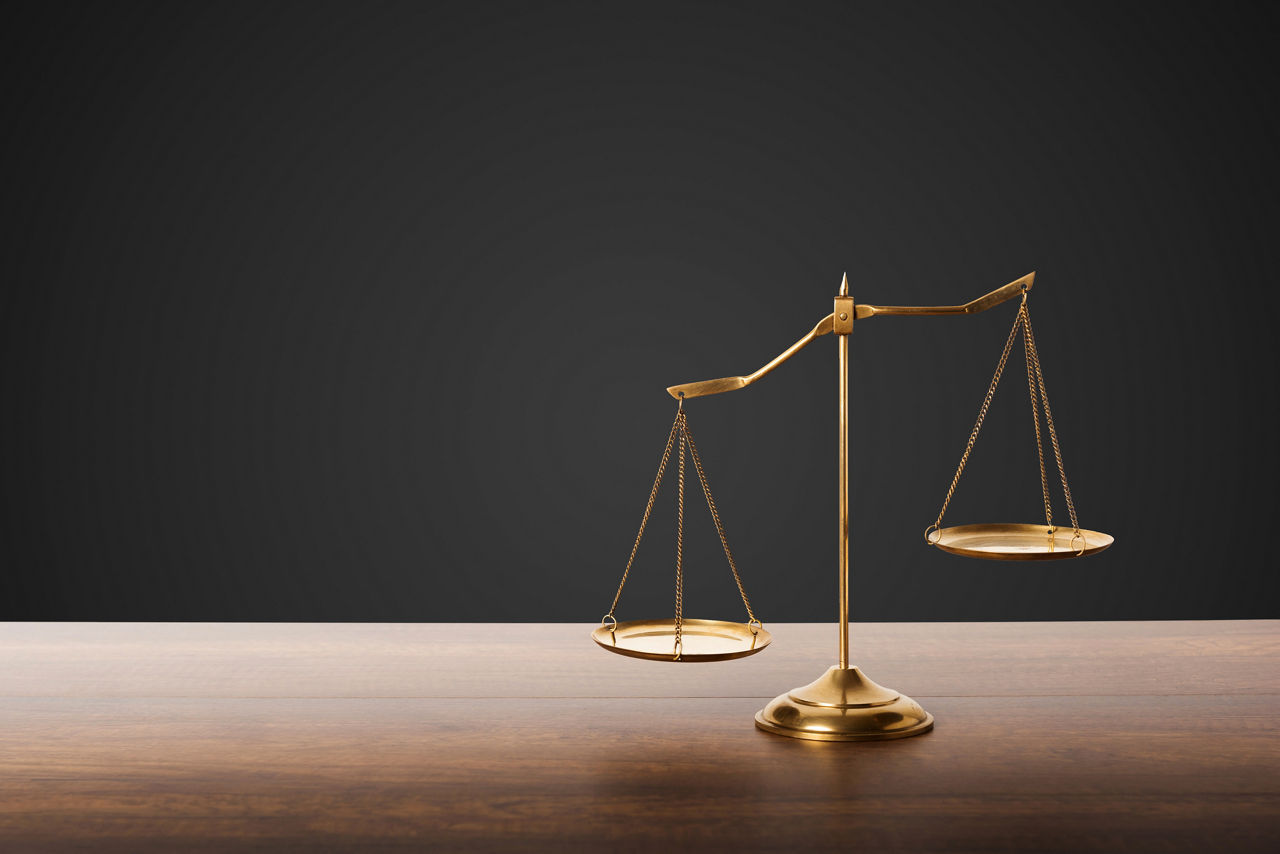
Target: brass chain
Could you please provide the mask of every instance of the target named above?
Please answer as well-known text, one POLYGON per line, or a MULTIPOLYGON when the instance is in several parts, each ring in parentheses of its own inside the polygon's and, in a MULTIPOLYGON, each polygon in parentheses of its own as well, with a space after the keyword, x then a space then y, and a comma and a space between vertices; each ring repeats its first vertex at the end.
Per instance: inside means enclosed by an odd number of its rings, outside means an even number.
POLYGON ((1074 535, 1072 540, 1073 548, 1076 537, 1082 540, 1081 552, 1085 545, 1078 521, 1066 475, 1059 443, 1050 407, 1040 362, 1028 313, 1024 314, 1024 329, 1038 384, 1046 422, 1063 488, 1064 496, 1073 528, 1074 535))
POLYGON ((679 660, 682 652, 682 638, 683 574, 682 569, 685 469, 685 448, 687 432, 686 417, 682 409, 677 416, 677 422, 680 427, 678 462, 678 489, 675 604, 674 631, 674 644, 673 648, 674 660, 679 660))
POLYGON ((614 614, 647 527, 648 522, 673 449, 678 439, 676 579, 673 656, 677 661, 682 654, 683 616, 683 537, 685 474, 685 451, 686 443, 701 485, 736 585, 748 615, 748 625, 754 635, 763 626, 754 613, 730 548, 722 521, 710 489, 701 458, 687 424, 682 400, 671 428, 635 541, 609 611, 601 621, 602 625, 610 623, 612 627, 617 625, 614 614))
POLYGON ((735 561, 729 546, 724 528, 710 489, 701 460, 692 436, 689 431, 686 422, 685 431, 695 469, 699 478, 726 557, 749 618, 748 625, 752 622, 759 622, 755 616, 739 574, 735 561))
MULTIPOLYGON (((926 542, 932 545, 934 541, 929 540, 930 531, 940 530, 942 521, 966 465, 984 421, 994 394, 1006 365, 1016 335, 1022 324, 1021 309, 1011 329, 998 363, 995 373, 981 405, 976 422, 967 442, 966 446, 935 523, 925 530, 926 542)), ((1023 303, 1025 306, 1026 292, 1023 293, 1023 303)))
POLYGON ((1080 554, 1086 545, 1078 521, 1067 479, 1029 315, 1025 289, 1021 304, 970 436, 937 518, 925 532, 925 541, 932 545, 938 541, 929 539, 932 533, 941 529, 941 523, 983 424, 995 391, 1006 365, 1017 333, 1022 330, 1024 355, 1027 363, 1027 374, 1036 439, 1046 524, 1051 535, 1055 529, 1052 522, 1052 512, 1040 425, 1040 408, 1043 407, 1044 418, 1054 453, 1073 530, 1072 547, 1078 538, 1081 542, 1080 554))
POLYGON ((1034 366, 1036 362, 1033 349, 1032 339, 1029 333, 1029 313, 1025 300, 1019 309, 1019 316, 1023 325, 1023 341, 1030 400, 1034 424, 1040 476, 1045 512, 1046 527, 1050 533, 1054 530, 1052 520, 1052 509, 1045 464, 1040 423, 1040 412, 1037 400, 1034 366))
POLYGON ((683 412, 679 412, 671 428, 660 462, 636 538, 619 585, 609 611, 602 621, 613 619, 614 613, 646 529, 657 494, 660 487, 675 439, 680 425, 683 412))

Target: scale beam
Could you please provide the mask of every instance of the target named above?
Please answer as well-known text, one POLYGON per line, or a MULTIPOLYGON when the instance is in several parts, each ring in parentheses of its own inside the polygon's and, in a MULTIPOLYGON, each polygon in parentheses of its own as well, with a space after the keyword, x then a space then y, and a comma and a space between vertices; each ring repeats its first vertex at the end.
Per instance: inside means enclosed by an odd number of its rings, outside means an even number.
POLYGON ((763 367, 749 375, 722 378, 673 386, 666 389, 673 398, 692 398, 716 394, 741 389, 755 382, 769 373, 789 359, 819 336, 831 333, 833 329, 834 314, 825 317, 806 335, 763 367))
MULTIPOLYGON (((671 386, 666 389, 674 399, 687 399, 733 391, 747 387, 770 373, 805 347, 818 337, 836 331, 836 316, 834 312, 818 322, 810 332, 782 353, 754 373, 744 376, 735 376, 671 386)), ((964 305, 940 306, 890 306, 856 305, 853 310, 855 319, 865 319, 877 316, 927 316, 972 314, 984 311, 1030 290, 1036 274, 1032 272, 964 305)), ((847 284, 842 283, 841 291, 847 293, 847 284)), ((841 329, 841 336, 848 333, 841 329)))
POLYGON ((855 318, 862 319, 877 316, 932 316, 941 315, 972 314, 984 311, 1015 297, 1031 289, 1036 275, 1034 271, 1021 278, 972 301, 963 305, 941 306, 890 306, 856 305, 855 310, 855 318))

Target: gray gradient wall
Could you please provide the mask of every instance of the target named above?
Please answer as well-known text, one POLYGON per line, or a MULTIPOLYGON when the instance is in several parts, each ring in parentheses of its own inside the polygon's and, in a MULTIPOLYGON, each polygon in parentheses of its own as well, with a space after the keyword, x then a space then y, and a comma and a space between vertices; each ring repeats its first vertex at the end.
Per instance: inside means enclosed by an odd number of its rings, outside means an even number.
MULTIPOLYGON (((920 542, 941 501, 1013 316, 1011 305, 974 318, 876 319, 853 334, 853 615, 864 620, 1274 617, 1276 212, 1274 20, 1252 7, 1217 4, 345 4, 197 3, 28 4, 4 26, 0 379, 0 617, 7 619, 596 620, 607 607, 630 547, 674 407, 665 385, 755 370, 825 316, 843 271, 859 301, 908 304, 963 301, 1037 269, 1032 311, 1080 521, 1118 538, 1103 556, 1043 565, 991 563, 941 555, 920 542)), ((689 413, 749 591, 764 621, 831 619, 835 586, 835 346, 825 338, 748 392, 691 402, 689 413)), ((1041 501, 1024 379, 1014 362, 948 517, 952 521, 1036 520, 1041 501)), ((689 505, 687 614, 738 617, 735 592, 704 507, 689 505)), ((673 500, 665 493, 618 613, 624 618, 668 614, 672 598, 673 500)))

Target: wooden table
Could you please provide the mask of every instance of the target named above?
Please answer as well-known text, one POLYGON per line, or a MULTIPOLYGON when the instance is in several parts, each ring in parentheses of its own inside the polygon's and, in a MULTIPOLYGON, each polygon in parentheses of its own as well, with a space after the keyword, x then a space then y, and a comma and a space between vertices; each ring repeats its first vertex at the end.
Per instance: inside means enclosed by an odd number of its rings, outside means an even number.
POLYGON ((914 696, 937 717, 934 733, 885 743, 814 743, 781 738, 755 730, 751 715, 772 696, 816 678, 833 660, 836 630, 830 625, 774 624, 775 645, 758 656, 732 662, 677 665, 630 660, 595 648, 582 625, 130 624, 0 624, 0 852, 82 849, 105 851, 293 850, 581 850, 896 851, 1280 851, 1280 621, 1119 623, 867 624, 852 627, 854 658, 873 679, 914 696))

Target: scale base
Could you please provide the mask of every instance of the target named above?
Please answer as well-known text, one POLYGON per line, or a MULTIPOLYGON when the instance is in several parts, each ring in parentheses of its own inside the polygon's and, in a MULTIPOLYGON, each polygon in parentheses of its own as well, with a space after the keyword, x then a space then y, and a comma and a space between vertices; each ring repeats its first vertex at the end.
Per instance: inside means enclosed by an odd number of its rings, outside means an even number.
POLYGON ((912 699, 875 683, 863 675, 857 667, 843 668, 832 666, 818 680, 776 698, 755 715, 756 726, 768 732, 794 738, 822 741, 863 741, 905 738, 931 731, 934 718, 912 699))

